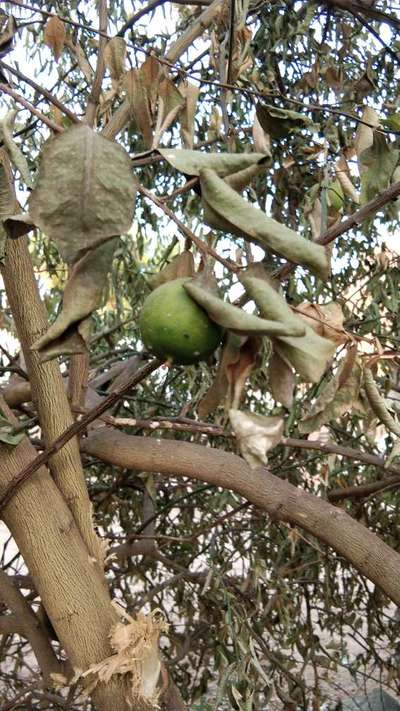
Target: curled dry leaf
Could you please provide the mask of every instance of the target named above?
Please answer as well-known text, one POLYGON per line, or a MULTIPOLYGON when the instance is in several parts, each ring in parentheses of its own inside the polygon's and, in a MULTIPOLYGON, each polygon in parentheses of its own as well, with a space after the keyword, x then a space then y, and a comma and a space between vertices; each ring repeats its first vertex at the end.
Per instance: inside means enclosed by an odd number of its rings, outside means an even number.
POLYGON ((389 144, 384 135, 374 132, 372 145, 364 150, 361 155, 363 170, 361 176, 361 189, 360 200, 361 204, 365 204, 371 200, 381 191, 387 188, 391 183, 393 174, 399 160, 399 150, 394 148, 394 144, 389 144))
POLYGON ((4 223, 4 218, 16 211, 18 208, 14 188, 12 172, 9 158, 4 148, 0 148, 0 263, 4 259, 5 251, 5 244, 7 236, 7 232, 4 223))
POLYGON ((3 57, 11 51, 13 47, 13 42, 14 36, 18 28, 17 23, 13 15, 8 15, 4 12, 0 10, 0 57, 3 57))
POLYGON ((88 316, 100 306, 108 272, 111 267, 113 254, 120 238, 115 238, 93 250, 75 264, 65 288, 63 296, 62 308, 55 322, 49 327, 48 331, 35 342, 31 349, 39 351, 42 360, 48 360, 61 354, 81 352, 85 352, 90 331, 88 316))
POLYGON ((292 369, 281 357, 278 352, 274 351, 273 352, 268 365, 268 378, 270 390, 273 398, 282 404, 285 408, 290 409, 293 403, 293 397, 295 382, 295 377, 292 369))
POLYGON ((248 313, 238 307, 225 302, 205 288, 196 280, 193 280, 184 284, 184 287, 189 294, 207 313, 211 319, 221 326, 239 335, 267 335, 272 336, 281 335, 292 335, 299 336, 305 333, 302 325, 294 321, 290 324, 271 320, 270 321, 248 313))
MULTIPOLYGON (((278 337, 273 339, 273 347, 275 352, 307 382, 318 382, 327 368, 336 349, 333 343, 317 334, 303 321, 305 329, 304 335, 297 337, 278 337)), ((274 288, 265 275, 262 265, 256 265, 241 274, 240 279, 250 297, 254 300, 263 316, 274 319, 286 324, 298 324, 301 319, 293 313, 283 297, 274 288)))
POLYGON ((379 126, 380 120, 376 111, 371 107, 367 106, 364 110, 362 116, 362 121, 358 125, 355 138, 354 146, 356 153, 360 175, 362 174, 366 168, 363 164, 362 157, 363 152, 373 145, 374 129, 379 126))
POLYGON ((341 306, 337 303, 333 302, 323 305, 312 304, 308 302, 303 302, 294 309, 306 323, 317 333, 321 336, 330 340, 337 345, 348 342, 349 338, 343 327, 344 317, 341 306))
POLYGON ((240 452, 251 468, 255 468, 267 464, 267 453, 281 442, 284 432, 284 422, 283 418, 277 417, 270 417, 248 412, 244 412, 234 409, 229 409, 229 419, 239 445, 240 452))
MULTIPOLYGON (((198 411, 200 418, 205 418, 218 407, 221 402, 224 402, 227 407, 231 407, 235 396, 234 391, 234 387, 233 374, 238 367, 241 371, 240 363, 242 359, 242 349, 247 349, 246 345, 250 339, 228 332, 225 339, 220 360, 215 377, 213 382, 201 400, 198 407, 198 411)), ((245 358, 248 364, 248 358, 246 355, 245 358)))
POLYGON ((130 157, 122 146, 101 136, 86 125, 76 125, 46 142, 42 154, 38 179, 29 201, 30 213, 34 221, 44 233, 56 242, 62 256, 69 263, 74 263, 90 250, 129 229, 131 225, 136 191, 136 182, 132 173, 130 157))
POLYGON ((59 59, 65 43, 66 35, 65 23, 56 15, 54 15, 49 18, 45 26, 44 33, 44 38, 45 44, 49 46, 52 50, 57 63, 59 59))
POLYGON ((118 82, 124 73, 125 72, 126 42, 122 37, 115 36, 107 43, 104 52, 104 61, 109 72, 113 82, 118 82))
POLYGON ((200 90, 198 86, 184 80, 179 86, 179 90, 185 101, 183 109, 180 115, 181 137, 185 149, 193 150, 194 136, 194 125, 199 92, 200 90))
POLYGON ((195 267, 193 255, 190 251, 186 250, 176 257, 163 269, 149 279, 149 283, 152 289, 154 289, 163 284, 176 279, 186 277, 193 277, 195 272, 195 267))
POLYGON ((257 116, 255 113, 252 130, 253 141, 256 152, 265 154, 271 156, 271 142, 269 134, 263 129, 257 116))
POLYGON ((304 433, 308 433, 318 429, 329 421, 338 419, 348 412, 357 409, 362 381, 363 375, 363 370, 361 362, 356 357, 356 349, 350 348, 345 359, 343 360, 336 373, 324 386, 316 400, 304 416, 299 424, 300 431, 304 433))
POLYGON ((277 139, 283 138, 293 131, 305 128, 315 128, 313 121, 301 113, 265 104, 258 103, 256 107, 256 114, 261 126, 272 138, 277 139))
POLYGON ((225 230, 256 243, 294 262, 308 267, 320 277, 325 279, 329 274, 330 268, 327 253, 323 246, 314 243, 302 237, 284 225, 269 217, 259 209, 254 207, 238 194, 212 170, 205 168, 200 172, 200 180, 204 210, 204 218, 207 224, 214 228, 225 230))

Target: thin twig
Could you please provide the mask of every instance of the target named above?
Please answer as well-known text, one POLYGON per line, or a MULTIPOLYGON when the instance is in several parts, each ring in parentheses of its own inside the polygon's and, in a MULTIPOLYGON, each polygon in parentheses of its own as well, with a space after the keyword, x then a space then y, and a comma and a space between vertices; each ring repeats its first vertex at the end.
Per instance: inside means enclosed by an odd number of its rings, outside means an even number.
MULTIPOLYGON (((334 225, 326 230, 319 238, 316 242, 323 245, 327 245, 351 229, 359 227, 366 219, 377 212, 378 210, 391 201, 396 199, 400 194, 400 180, 380 193, 374 198, 346 219, 334 225)), ((280 269, 278 276, 281 279, 286 278, 296 266, 289 262, 280 269)))
POLYGON ((148 198, 164 212, 178 227, 182 234, 198 247, 203 254, 208 254, 230 271, 234 273, 240 271, 241 267, 237 264, 220 256, 212 247, 208 245, 199 238, 176 217, 175 213, 171 210, 156 196, 142 185, 139 185, 139 192, 148 198))
POLYGON ((100 97, 102 83, 105 71, 104 51, 107 44, 107 23, 108 19, 107 4, 107 0, 100 0, 99 5, 99 29, 100 37, 97 60, 97 64, 94 78, 88 101, 85 119, 89 126, 93 126, 95 121, 97 107, 100 97))
POLYGON ((125 384, 105 398, 99 405, 91 410, 79 420, 75 422, 69 427, 40 454, 18 473, 5 489, 0 499, 0 511, 9 502, 19 487, 42 466, 47 463, 50 457, 59 451, 71 438, 80 434, 86 430, 89 424, 102 415, 106 410, 110 408, 124 396, 128 392, 153 372, 162 364, 158 359, 153 359, 142 368, 128 380, 125 384))
POLYGON ((0 93, 1 91, 10 96, 18 103, 19 103, 32 114, 38 118, 45 124, 53 131, 59 133, 63 132, 63 128, 43 114, 37 109, 29 102, 12 89, 3 83, 0 83, 0 93))
POLYGON ((8 71, 29 85, 38 92, 42 94, 48 101, 58 108, 63 113, 75 123, 81 123, 77 116, 48 90, 37 83, 29 77, 28 77, 18 70, 8 65, 0 59, 0 67, 8 71))

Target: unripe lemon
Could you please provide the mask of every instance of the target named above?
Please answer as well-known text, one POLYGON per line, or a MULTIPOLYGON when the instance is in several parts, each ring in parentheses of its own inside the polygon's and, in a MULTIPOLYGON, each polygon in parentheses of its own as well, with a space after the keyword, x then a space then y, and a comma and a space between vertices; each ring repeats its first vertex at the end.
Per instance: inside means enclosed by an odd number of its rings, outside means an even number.
POLYGON ((207 314, 187 293, 183 285, 188 278, 180 278, 161 285, 146 298, 139 319, 139 323, 142 339, 147 349, 161 359, 177 364, 192 364, 204 359, 211 355, 220 343, 222 336, 222 329, 217 324, 210 320, 207 314))

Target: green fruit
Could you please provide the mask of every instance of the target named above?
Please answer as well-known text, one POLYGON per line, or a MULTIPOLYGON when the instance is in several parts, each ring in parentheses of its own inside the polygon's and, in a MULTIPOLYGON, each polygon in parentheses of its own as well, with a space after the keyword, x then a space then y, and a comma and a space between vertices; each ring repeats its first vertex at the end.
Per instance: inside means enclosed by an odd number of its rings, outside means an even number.
POLYGON ((341 210, 344 204, 345 198, 342 187, 339 180, 335 180, 328 185, 327 192, 328 205, 337 211, 341 210))
POLYGON ((145 300, 139 319, 139 326, 145 347, 159 358, 177 364, 189 364, 196 363, 210 356, 220 343, 222 336, 222 329, 217 324, 210 320, 206 312, 188 295, 183 285, 188 278, 181 278, 163 284, 153 291, 145 300))

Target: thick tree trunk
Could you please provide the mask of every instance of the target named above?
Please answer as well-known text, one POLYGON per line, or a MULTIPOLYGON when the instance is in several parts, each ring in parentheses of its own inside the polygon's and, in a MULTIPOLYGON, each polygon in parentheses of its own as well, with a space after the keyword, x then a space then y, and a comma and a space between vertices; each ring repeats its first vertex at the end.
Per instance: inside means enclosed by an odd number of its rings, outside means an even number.
MULTIPOLYGON (((86 670, 91 664, 101 661, 111 654, 109 635, 111 628, 118 620, 102 581, 98 567, 90 557, 70 510, 47 469, 43 468, 18 490, 3 512, 3 518, 11 532, 28 568, 48 615, 60 641, 74 669, 86 670)), ((0 494, 16 473, 36 455, 36 451, 26 438, 16 447, 0 444, 0 494)), ((93 697, 99 711, 109 711, 114 707, 126 711, 129 707, 125 700, 126 690, 124 677, 106 686, 102 685, 94 692, 93 697)), ((7 407, 2 405, 4 415, 11 417, 7 407)))

